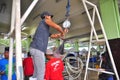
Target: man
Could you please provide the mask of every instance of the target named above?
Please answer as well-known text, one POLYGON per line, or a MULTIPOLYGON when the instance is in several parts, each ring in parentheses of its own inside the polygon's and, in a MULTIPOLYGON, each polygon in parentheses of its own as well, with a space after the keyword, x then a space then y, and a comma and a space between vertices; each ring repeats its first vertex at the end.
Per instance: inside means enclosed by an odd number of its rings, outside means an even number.
POLYGON ((47 60, 48 58, 48 62, 46 64, 45 76, 45 80, 64 80, 63 75, 62 73, 64 69, 64 65, 61 59, 59 58, 55 58, 53 55, 53 54, 52 50, 47 50, 46 55, 47 60))
MULTIPOLYGON (((9 47, 6 47, 5 49, 4 56, 5 57, 0 60, 0 71, 1 79, 0 80, 8 80, 8 70, 9 56, 9 47)), ((15 60, 14 58, 13 60, 12 73, 11 72, 12 76, 12 80, 16 80, 15 69, 14 71, 15 64, 14 66, 15 60)))
POLYGON ((24 80, 29 80, 29 79, 33 74, 34 69, 33 62, 32 58, 31 57, 30 52, 28 52, 27 56, 28 57, 23 60, 23 65, 24 75, 24 77, 25 75, 24 80))
MULTIPOLYGON (((102 59, 102 63, 101 67, 103 71, 106 71, 113 72, 113 68, 111 62, 107 51, 101 55, 102 59)), ((99 74, 99 80, 115 80, 117 79, 113 79, 113 75, 104 73, 100 73, 102 74, 99 74)))
POLYGON ((32 41, 30 47, 30 52, 33 58, 34 64, 34 72, 33 77, 36 77, 37 79, 38 80, 44 80, 45 64, 45 58, 44 53, 45 55, 47 47, 48 43, 48 39, 49 37, 54 38, 58 38, 63 37, 68 30, 67 29, 63 30, 60 26, 53 22, 52 19, 53 15, 46 11, 44 12, 40 15, 42 20, 39 24, 39 26, 38 26, 32 41), (61 33, 54 34, 50 34, 49 29, 51 27, 55 29, 61 33))

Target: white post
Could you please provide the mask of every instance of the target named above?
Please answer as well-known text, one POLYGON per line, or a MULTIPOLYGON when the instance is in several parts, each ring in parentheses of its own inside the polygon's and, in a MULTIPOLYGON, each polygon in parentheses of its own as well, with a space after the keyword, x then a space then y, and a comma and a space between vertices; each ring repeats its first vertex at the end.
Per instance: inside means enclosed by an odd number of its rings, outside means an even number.
MULTIPOLYGON (((12 64, 13 60, 12 62, 13 54, 13 46, 14 42, 13 44, 13 38, 10 37, 10 44, 9 57, 9 62, 8 75, 8 80, 12 80, 12 64)), ((13 0, 12 5, 12 10, 11 17, 12 15, 11 20, 11 28, 9 33, 7 34, 10 35, 11 35, 14 29, 15 23, 15 0, 13 0)))
POLYGON ((33 1, 27 10, 24 14, 21 19, 21 26, 23 24, 27 17, 30 13, 36 4, 39 0, 33 0, 33 1))
POLYGON ((11 28, 8 34, 9 35, 11 35, 13 32, 15 24, 15 7, 16 9, 15 4, 15 0, 13 0, 12 4, 12 8, 11 19, 11 28))
POLYGON ((13 64, 12 66, 13 58, 13 45, 14 43, 13 38, 10 37, 10 43, 9 56, 9 62, 8 75, 8 80, 12 80, 12 68, 13 64))
POLYGON ((21 23, 20 18, 21 18, 20 14, 21 14, 20 4, 21 2, 20 1, 22 0, 16 0, 16 21, 15 32, 16 46, 16 68, 17 80, 23 80, 23 73, 22 60, 22 55, 21 42, 21 23))

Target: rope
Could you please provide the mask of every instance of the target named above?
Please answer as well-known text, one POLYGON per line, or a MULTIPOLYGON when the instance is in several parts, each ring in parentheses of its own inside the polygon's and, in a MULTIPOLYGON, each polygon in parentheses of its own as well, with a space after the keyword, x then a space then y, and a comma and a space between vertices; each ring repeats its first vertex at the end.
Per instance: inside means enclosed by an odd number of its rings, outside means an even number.
POLYGON ((66 58, 65 59, 65 68, 67 73, 72 79, 76 79, 81 75, 83 67, 83 63, 81 59, 78 57, 68 57, 66 58), (70 59, 77 61, 73 63, 78 63, 76 64, 75 65, 75 66, 70 64, 70 59), (76 67, 76 65, 77 65, 77 66, 76 67))

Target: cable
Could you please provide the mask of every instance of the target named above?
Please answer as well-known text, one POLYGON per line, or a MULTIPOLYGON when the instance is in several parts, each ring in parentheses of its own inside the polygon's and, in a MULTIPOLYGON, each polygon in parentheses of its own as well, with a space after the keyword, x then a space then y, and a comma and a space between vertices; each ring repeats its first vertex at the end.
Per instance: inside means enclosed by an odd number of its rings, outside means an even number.
POLYGON ((67 73, 72 79, 76 79, 81 75, 83 67, 83 63, 81 59, 78 57, 67 57, 64 59, 65 63, 65 68, 67 73), (70 60, 74 60, 73 63, 75 64, 71 64, 70 60))

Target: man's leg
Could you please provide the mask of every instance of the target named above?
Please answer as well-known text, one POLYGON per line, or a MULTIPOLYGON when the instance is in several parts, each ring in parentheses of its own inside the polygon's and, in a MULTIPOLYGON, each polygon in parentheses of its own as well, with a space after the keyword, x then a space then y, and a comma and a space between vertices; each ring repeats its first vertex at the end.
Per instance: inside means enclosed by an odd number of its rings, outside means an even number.
POLYGON ((44 80, 45 68, 45 57, 44 53, 38 50, 39 55, 38 53, 35 57, 35 62, 37 69, 37 80, 44 80))
POLYGON ((43 52, 39 50, 35 49, 34 53, 33 57, 34 55, 34 64, 36 67, 36 76, 37 80, 44 80, 45 66, 45 56, 43 52))

